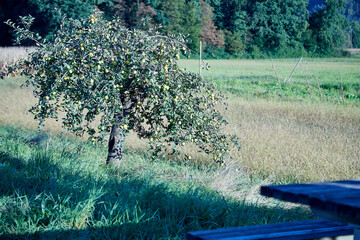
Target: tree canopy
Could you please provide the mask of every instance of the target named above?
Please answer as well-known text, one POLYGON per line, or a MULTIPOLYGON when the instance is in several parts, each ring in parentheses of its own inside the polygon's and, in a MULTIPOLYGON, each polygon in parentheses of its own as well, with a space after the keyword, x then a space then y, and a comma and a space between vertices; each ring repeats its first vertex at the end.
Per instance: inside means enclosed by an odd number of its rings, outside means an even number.
POLYGON ((180 69, 177 64, 181 51, 184 55, 188 52, 183 35, 163 35, 155 29, 144 30, 123 28, 121 19, 106 21, 98 11, 86 18, 80 21, 62 16, 60 26, 52 41, 46 41, 29 29, 34 20, 32 17, 21 17, 24 27, 18 26, 10 21, 6 22, 17 34, 17 40, 32 39, 36 44, 36 50, 30 54, 29 58, 18 62, 14 69, 20 69, 27 78, 27 84, 34 87, 34 94, 39 102, 30 110, 42 124, 48 118, 59 119, 59 113, 65 114, 61 119, 64 127, 79 135, 86 133, 90 141, 101 140, 110 132, 108 162, 118 164, 122 158, 124 139, 129 130, 133 130, 141 138, 148 139, 154 154, 179 156, 181 148, 186 142, 196 146, 218 162, 223 162, 232 145, 236 143, 235 137, 223 134, 221 130, 226 123, 217 108, 222 102, 222 95, 216 91, 214 86, 206 82, 198 75, 180 69))
MULTIPOLYGON (((17 20, 19 15, 31 14, 36 20, 31 29, 49 40, 56 31, 60 20, 56 12, 56 8, 70 17, 77 19, 89 16, 93 9, 97 8, 104 12, 107 19, 120 18, 123 26, 130 28, 146 29, 141 19, 146 18, 146 27, 161 26, 158 31, 168 34, 181 33, 188 36, 188 47, 198 52, 199 40, 203 41, 209 50, 218 52, 222 56, 254 57, 259 50, 263 56, 293 56, 306 54, 325 55, 334 54, 337 49, 352 47, 360 47, 357 38, 360 33, 356 24, 360 18, 360 6, 357 0, 302 0, 294 1, 286 0, 282 1, 258 0, 230 0, 226 1, 214 0, 182 0, 176 1, 162 0, 28 0, 5 0, 0 2, 0 23, 8 19, 17 20)), ((11 45, 14 35, 11 29, 4 24, 0 24, 0 45, 11 45)))

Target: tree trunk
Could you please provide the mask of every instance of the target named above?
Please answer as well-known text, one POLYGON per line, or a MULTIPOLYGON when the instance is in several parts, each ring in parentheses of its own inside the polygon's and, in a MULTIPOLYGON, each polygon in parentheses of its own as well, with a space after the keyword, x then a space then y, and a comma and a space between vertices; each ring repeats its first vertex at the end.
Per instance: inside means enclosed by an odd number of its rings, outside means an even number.
POLYGON ((125 132, 118 126, 120 125, 113 125, 111 131, 109 139, 108 151, 107 164, 111 164, 117 167, 120 165, 122 159, 125 136, 125 132))

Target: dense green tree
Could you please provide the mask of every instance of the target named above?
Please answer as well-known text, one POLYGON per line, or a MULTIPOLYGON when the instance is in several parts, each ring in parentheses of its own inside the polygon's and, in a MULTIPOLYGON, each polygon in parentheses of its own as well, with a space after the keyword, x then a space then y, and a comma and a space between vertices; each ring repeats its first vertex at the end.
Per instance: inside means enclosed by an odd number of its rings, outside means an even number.
POLYGON ((246 43, 246 36, 248 29, 248 14, 246 10, 246 5, 247 1, 241 0, 231 0, 227 1, 213 0, 206 0, 207 4, 208 2, 213 9, 215 23, 215 27, 224 32, 225 50, 228 53, 232 54, 239 53, 243 51, 243 47, 246 43))
POLYGON ((360 1, 354 0, 346 0, 346 4, 345 15, 346 16, 348 20, 352 21, 356 21, 360 23, 360 1))
POLYGON ((142 28, 145 22, 150 26, 154 25, 152 19, 157 14, 155 10, 145 1, 135 0, 113 0, 113 4, 109 4, 102 8, 101 8, 105 13, 110 20, 115 17, 120 19, 122 23, 125 27, 134 28, 142 28))
POLYGON ((227 1, 221 1, 219 7, 218 6, 217 20, 217 24, 221 29, 230 31, 230 32, 239 34, 244 35, 246 32, 248 28, 246 19, 248 14, 245 10, 245 6, 246 1, 240 0, 229 0, 227 1))
POLYGON ((290 48, 295 49, 293 48, 302 49, 302 41, 303 35, 308 25, 307 19, 308 19, 307 0, 299 0, 295 1, 291 0, 263 0, 261 1, 257 1, 253 7, 253 13, 251 17, 251 32, 254 37, 253 41, 259 48, 269 52, 281 52, 286 51, 290 48))
POLYGON ((311 15, 309 20, 310 26, 310 32, 308 41, 306 45, 310 50, 319 54, 332 54, 335 48, 340 46, 344 41, 345 36, 343 27, 346 23, 346 19, 343 15, 345 4, 345 0, 325 0, 325 8, 311 15))
POLYGON ((158 19, 157 17, 158 22, 161 26, 162 30, 169 33, 174 32, 178 32, 182 30, 182 20, 181 16, 182 12, 180 12, 184 9, 185 1, 185 0, 176 1, 172 1, 160 0, 159 4, 157 9, 160 14, 158 14, 158 19))
POLYGON ((201 9, 201 39, 206 47, 214 48, 219 47, 223 47, 224 45, 224 38, 221 31, 218 30, 214 24, 213 18, 213 14, 210 4, 202 0, 198 3, 200 3, 201 9))
POLYGON ((350 34, 352 43, 352 47, 356 48, 360 48, 360 24, 356 21, 354 21, 351 25, 351 30, 350 34))
MULTIPOLYGON (((60 20, 55 8, 70 17, 77 19, 88 16, 95 5, 105 12, 106 19, 110 20, 117 16, 125 27, 145 29, 159 24, 163 27, 158 30, 163 33, 181 33, 188 36, 188 46, 197 51, 200 38, 208 46, 224 49, 228 53, 233 54, 254 49, 274 55, 283 55, 302 54, 304 50, 321 55, 326 54, 332 54, 335 48, 350 47, 357 44, 357 26, 352 23, 356 21, 360 24, 360 3, 356 0, 236 0, 179 0, 175 1, 165 0, 1 0, 0 5, 0 45, 10 45, 14 37, 10 29, 2 23, 8 19, 16 20, 17 16, 30 14, 36 18, 36 22, 32 25, 32 29, 49 39, 56 32, 60 20), (314 7, 319 4, 322 7, 314 7)), ((28 45, 32 42, 23 42, 28 45)))
POLYGON ((181 33, 187 35, 188 45, 191 49, 196 50, 198 49, 199 45, 201 29, 200 22, 199 6, 193 1, 180 0, 174 1, 163 0, 159 0, 157 7, 158 14, 157 15, 157 22, 162 25, 161 31, 165 33, 181 33))
POLYGON ((3 23, 10 18, 15 21, 18 20, 18 16, 29 14, 36 18, 36 22, 32 25, 32 29, 47 39, 51 38, 58 29, 59 24, 61 20, 58 11, 74 19, 80 19, 90 15, 96 4, 100 4, 111 3, 111 0, 2 0, 0 3, 0 37, 1 35, 0 44, 3 45, 10 45, 14 38, 11 33, 10 28, 3 23))
POLYGON ((200 20, 200 6, 194 1, 190 1, 184 5, 184 12, 188 14, 182 14, 183 31, 181 32, 190 36, 187 38, 189 47, 195 50, 199 50, 200 35, 201 31, 200 20))
POLYGON ((241 53, 245 50, 245 46, 243 40, 242 41, 242 36, 238 33, 234 33, 230 31, 226 30, 224 31, 225 39, 225 51, 230 54, 233 55, 235 55, 241 53))
POLYGON ((39 15, 43 16, 43 19, 46 19, 46 23, 43 26, 41 33, 42 36, 46 35, 46 37, 51 37, 58 29, 59 24, 61 20, 60 16, 61 15, 57 14, 58 9, 62 14, 66 14, 67 16, 75 19, 79 19, 84 18, 90 15, 93 9, 94 5, 92 1, 74 0, 30 0, 31 5, 37 8, 37 11, 39 15))
MULTIPOLYGON (((31 5, 28 0, 2 0, 0 3, 0 46, 7 46, 12 45, 13 41, 13 35, 11 29, 4 22, 9 19, 17 20, 18 16, 31 14, 33 16, 37 16, 37 8, 31 5)), ((38 17, 39 21, 34 24, 33 28, 41 27, 41 23, 45 22, 47 19, 38 17)))

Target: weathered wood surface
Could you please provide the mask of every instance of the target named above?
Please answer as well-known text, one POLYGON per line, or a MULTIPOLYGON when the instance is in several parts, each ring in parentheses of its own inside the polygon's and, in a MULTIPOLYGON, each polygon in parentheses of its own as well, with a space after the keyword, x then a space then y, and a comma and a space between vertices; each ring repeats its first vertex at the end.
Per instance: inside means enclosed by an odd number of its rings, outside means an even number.
POLYGON ((301 239, 310 239, 326 237, 331 237, 348 235, 352 235, 354 231, 353 227, 332 221, 320 219, 321 220, 300 221, 296 222, 271 224, 250 226, 230 228, 193 232, 187 233, 186 238, 188 240, 212 240, 216 239, 219 240, 233 240, 278 239, 288 240, 301 239))
POLYGON ((355 224, 360 225, 360 180, 349 180, 345 181, 340 181, 315 183, 280 185, 266 186, 261 187, 261 194, 265 196, 272 197, 281 200, 309 205, 312 209, 320 210, 331 214, 339 219, 344 218, 348 222, 355 224))

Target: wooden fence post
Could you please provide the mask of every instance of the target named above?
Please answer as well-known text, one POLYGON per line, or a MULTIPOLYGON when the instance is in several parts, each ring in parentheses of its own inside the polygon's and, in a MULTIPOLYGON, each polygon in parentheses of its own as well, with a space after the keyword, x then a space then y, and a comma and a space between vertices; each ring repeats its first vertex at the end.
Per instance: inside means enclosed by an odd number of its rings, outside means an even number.
POLYGON ((303 57, 301 57, 296 65, 293 70, 291 74, 290 73, 290 77, 283 83, 285 84, 292 79, 294 73, 298 66, 301 62, 303 59, 303 57))
POLYGON ((200 41, 200 45, 199 60, 199 74, 201 77, 202 69, 202 41, 200 41))

